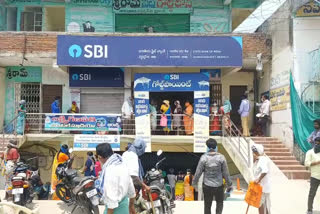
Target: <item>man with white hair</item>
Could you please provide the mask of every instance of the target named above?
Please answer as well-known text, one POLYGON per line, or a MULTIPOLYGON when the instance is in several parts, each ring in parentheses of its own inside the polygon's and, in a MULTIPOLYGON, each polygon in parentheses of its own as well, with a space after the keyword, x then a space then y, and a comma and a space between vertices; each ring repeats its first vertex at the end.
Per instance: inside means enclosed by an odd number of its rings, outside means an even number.
POLYGON ((252 146, 252 150, 254 159, 253 172, 254 178, 256 183, 260 184, 262 187, 262 192, 263 192, 262 196, 259 210, 259 214, 271 214, 271 199, 270 195, 271 191, 270 168, 270 162, 268 158, 264 153, 264 148, 261 144, 256 144, 252 146))

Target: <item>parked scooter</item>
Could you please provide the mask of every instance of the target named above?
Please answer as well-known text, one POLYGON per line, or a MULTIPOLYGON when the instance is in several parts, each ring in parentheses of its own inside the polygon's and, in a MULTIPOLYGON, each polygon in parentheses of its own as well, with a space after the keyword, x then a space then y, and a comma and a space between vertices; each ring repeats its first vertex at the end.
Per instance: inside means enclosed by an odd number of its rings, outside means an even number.
POLYGON ((12 185, 9 189, 13 190, 12 191, 13 199, 13 203, 23 206, 25 206, 28 204, 32 203, 33 197, 34 197, 33 190, 32 186, 30 180, 31 182, 32 177, 38 175, 38 169, 35 169, 29 166, 29 165, 22 162, 18 162, 16 167, 14 171, 14 176, 11 181, 11 185, 12 185))
MULTIPOLYGON (((151 189, 151 200, 149 196, 148 197, 144 191, 143 194, 144 199, 148 201, 150 206, 155 213, 153 214, 171 214, 173 213, 173 209, 175 206, 171 192, 168 191, 165 187, 165 182, 163 176, 162 178, 162 173, 160 173, 159 168, 160 164, 167 158, 163 158, 158 162, 156 164, 155 168, 154 168, 147 172, 145 177, 146 183, 151 189)), ((157 157, 161 156, 162 152, 160 149, 157 153, 157 157)))
MULTIPOLYGON (((98 193, 95 188, 94 181, 95 179, 92 177, 79 177, 77 171, 71 168, 72 162, 73 162, 73 158, 61 164, 59 164, 56 171, 56 174, 60 182, 56 187, 56 193, 59 199, 69 204, 75 204, 74 208, 71 213, 72 213, 78 208, 80 208, 87 211, 87 213, 94 214, 99 214, 99 208, 98 210, 99 200, 98 193)), ((72 149, 70 149, 69 152, 72 153, 72 149)))

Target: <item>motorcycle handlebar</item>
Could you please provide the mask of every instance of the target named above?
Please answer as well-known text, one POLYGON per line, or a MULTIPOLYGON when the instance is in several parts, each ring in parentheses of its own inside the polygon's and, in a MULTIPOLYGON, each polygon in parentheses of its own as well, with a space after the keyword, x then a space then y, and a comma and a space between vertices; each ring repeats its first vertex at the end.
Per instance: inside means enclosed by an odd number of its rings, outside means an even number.
POLYGON ((164 157, 164 158, 160 160, 160 161, 156 163, 156 169, 158 170, 159 169, 159 165, 165 160, 166 160, 166 157, 164 157))

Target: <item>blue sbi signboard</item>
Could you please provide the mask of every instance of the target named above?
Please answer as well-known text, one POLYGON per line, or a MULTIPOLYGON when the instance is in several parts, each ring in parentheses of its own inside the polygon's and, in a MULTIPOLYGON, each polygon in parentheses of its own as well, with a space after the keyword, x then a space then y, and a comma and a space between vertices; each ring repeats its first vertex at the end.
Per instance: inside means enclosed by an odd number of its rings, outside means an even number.
POLYGON ((214 36, 127 36, 123 37, 119 36, 80 36, 58 35, 57 48, 57 64, 69 66, 97 66, 120 67, 130 66, 135 67, 143 66, 166 67, 242 67, 242 37, 214 36))
POLYGON ((150 73, 135 73, 134 90, 137 91, 162 92, 165 91, 208 91, 210 86, 209 81, 209 73, 186 73, 172 74, 150 73))
POLYGON ((120 68, 100 67, 96 68, 88 67, 70 67, 69 70, 69 86, 72 87, 123 87, 124 85, 124 73, 122 69, 120 68))

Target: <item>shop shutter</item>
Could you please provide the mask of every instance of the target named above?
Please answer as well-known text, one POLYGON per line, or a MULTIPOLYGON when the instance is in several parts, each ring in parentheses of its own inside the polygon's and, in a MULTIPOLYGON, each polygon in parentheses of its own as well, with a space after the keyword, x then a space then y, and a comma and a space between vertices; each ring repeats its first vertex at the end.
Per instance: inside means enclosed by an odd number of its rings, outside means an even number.
POLYGON ((116 32, 128 32, 132 33, 137 32, 148 32, 148 27, 152 27, 155 33, 177 33, 190 32, 190 14, 169 14, 171 15, 163 14, 148 14, 144 15, 140 14, 116 14, 115 23, 115 28, 116 32))
POLYGON ((108 93, 98 93, 94 94, 90 93, 81 93, 80 101, 81 103, 80 107, 80 111, 81 113, 94 114, 106 114, 111 113, 115 114, 117 113, 121 113, 121 109, 124 99, 124 97, 123 93, 112 93, 114 94, 108 93))

